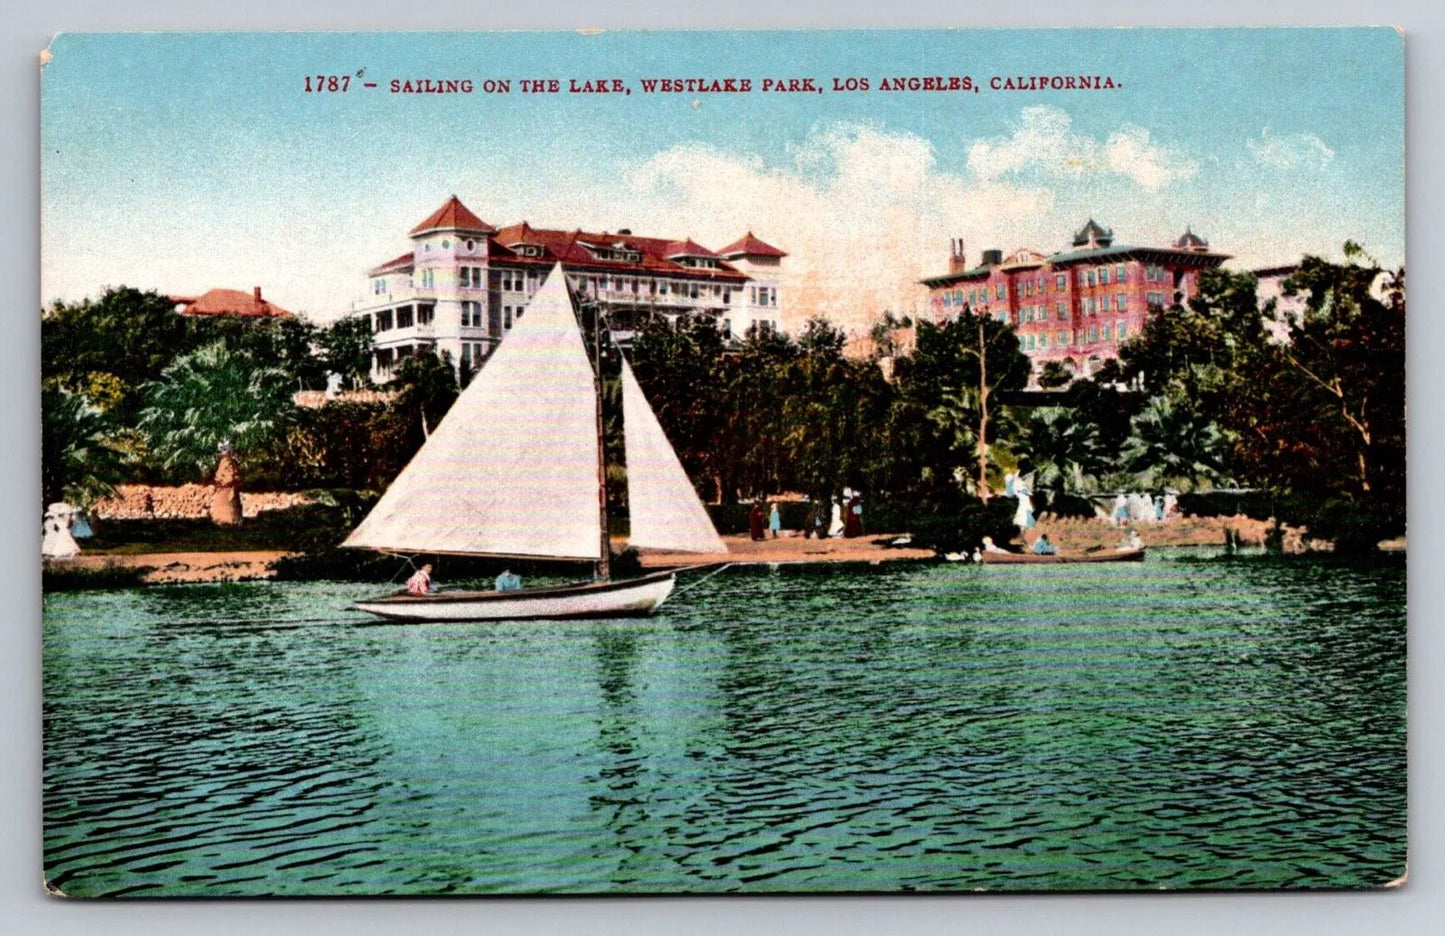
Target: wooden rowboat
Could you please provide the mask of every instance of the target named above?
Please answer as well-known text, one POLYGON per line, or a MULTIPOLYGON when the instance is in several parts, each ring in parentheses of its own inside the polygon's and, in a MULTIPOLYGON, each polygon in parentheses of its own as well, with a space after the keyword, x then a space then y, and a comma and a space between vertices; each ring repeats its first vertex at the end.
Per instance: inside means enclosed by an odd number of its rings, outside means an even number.
POLYGON ((1073 552, 1050 554, 1016 553, 1006 552, 980 552, 980 561, 985 564, 1048 564, 1071 563, 1126 562, 1144 561, 1145 548, 1124 550, 1100 550, 1092 552, 1073 552))

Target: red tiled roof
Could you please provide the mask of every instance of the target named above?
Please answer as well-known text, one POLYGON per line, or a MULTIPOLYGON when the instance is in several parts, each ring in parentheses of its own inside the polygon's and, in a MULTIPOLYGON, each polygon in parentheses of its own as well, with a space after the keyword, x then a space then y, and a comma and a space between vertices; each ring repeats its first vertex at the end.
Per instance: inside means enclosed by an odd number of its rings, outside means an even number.
POLYGON ((495 233, 496 229, 479 218, 454 195, 430 216, 410 231, 410 237, 432 231, 453 231, 486 234, 495 233))
POLYGON ((689 238, 683 241, 672 241, 666 245, 664 256, 670 258, 683 256, 688 257, 713 258, 718 258, 719 255, 696 243, 689 238))
POLYGON ((249 318, 292 317, 292 313, 261 298, 261 289, 257 287, 250 292, 230 289, 213 289, 198 297, 171 297, 178 305, 182 305, 181 314, 192 315, 228 315, 249 318))
POLYGON ((368 271, 368 276, 377 276, 397 272, 412 272, 414 265, 414 254, 411 250, 368 271))
POLYGON ((719 260, 716 268, 699 268, 686 266, 670 258, 676 256, 695 256, 716 259, 717 255, 689 240, 683 242, 625 234, 597 233, 534 228, 524 222, 500 229, 492 238, 494 244, 491 254, 493 261, 526 265, 550 265, 559 261, 571 269, 585 269, 609 273, 666 275, 714 280, 745 281, 747 277, 725 261, 719 260), (623 247, 637 252, 640 260, 634 261, 601 258, 586 245, 602 248, 623 247), (542 258, 520 256, 520 252, 510 249, 524 243, 543 248, 542 258), (676 248, 689 245, 682 254, 676 248))
POLYGON ((762 241, 754 236, 749 230, 744 237, 719 251, 720 256, 731 259, 740 256, 755 256, 784 257, 787 253, 762 241))

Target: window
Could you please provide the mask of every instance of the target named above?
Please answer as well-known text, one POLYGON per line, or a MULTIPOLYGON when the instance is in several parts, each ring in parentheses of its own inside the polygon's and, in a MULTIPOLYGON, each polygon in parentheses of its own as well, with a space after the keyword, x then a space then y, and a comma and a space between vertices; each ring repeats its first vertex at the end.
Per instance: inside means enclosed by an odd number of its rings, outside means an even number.
POLYGON ((421 271, 421 288, 428 289, 434 288, 435 284, 435 271, 432 269, 426 269, 421 271))
POLYGON ((1098 331, 1096 327, 1091 326, 1088 330, 1088 341, 1093 342, 1098 340, 1098 331))
POLYGON ((1095 285, 1096 279, 1095 271, 1091 269, 1086 274, 1086 284, 1091 287, 1095 285))
POLYGON ((1127 326, 1125 322, 1122 321, 1116 324, 1116 337, 1118 341, 1123 342, 1127 336, 1127 326))
POLYGON ((1108 285, 1110 281, 1110 271, 1108 267, 1101 267, 1098 271, 1098 281, 1099 285, 1108 285))
POLYGON ((417 307, 417 324, 422 325, 432 324, 434 316, 434 306, 430 305, 421 305, 417 307))
POLYGON ((1107 341, 1111 340, 1112 332, 1111 324, 1105 323, 1102 327, 1102 340, 1107 341))
POLYGON ((1059 320, 1068 320, 1068 315, 1067 304, 1063 302, 1056 303, 1057 316, 1059 320))
POLYGON ((475 241, 469 238, 465 243, 466 248, 469 252, 475 248, 475 241))
POLYGON ((1061 347, 1069 343, 1069 334, 1068 330, 1058 330, 1056 337, 1056 344, 1061 347))
POLYGON ((1007 286, 1001 283, 996 286, 996 293, 995 298, 1001 300, 1007 297, 1007 286))
POLYGON ((1094 298, 1090 298, 1086 301, 1085 310, 1089 314, 1095 314, 1096 310, 1096 301, 1094 298))
POLYGON ((384 278, 379 278, 375 280, 374 279, 373 288, 374 295, 384 295, 386 292, 386 282, 384 278))
POLYGON ((451 243, 449 239, 443 239, 441 243, 443 249, 448 249, 451 247, 451 243))
POLYGON ((1007 312, 1002 310, 995 313, 993 317, 997 321, 1002 323, 1007 322, 1007 312))
POLYGON ((391 329, 393 319, 391 310, 384 310, 376 313, 375 330, 377 332, 385 331, 391 329))
POLYGON ((1067 274, 1060 273, 1055 275, 1055 288, 1061 291, 1067 289, 1067 274))
POLYGON ((1163 293, 1157 292, 1151 292, 1147 294, 1147 304, 1152 308, 1161 308, 1165 305, 1163 293))
POLYGON ((1116 283, 1122 284, 1127 281, 1127 267, 1123 264, 1117 265, 1115 279, 1116 283))
POLYGON ((1027 350, 1035 350, 1035 336, 1031 334, 1026 336, 1027 342, 1027 350))
POLYGON ((510 306, 503 306, 503 329, 511 329, 513 322, 513 308, 510 306))
POLYGON ((1117 311, 1125 311, 1127 308, 1127 296, 1123 294, 1120 294, 1115 297, 1115 307, 1117 311))
POLYGON ((942 296, 942 304, 945 306, 950 306, 954 303, 952 298, 953 294, 949 292, 945 292, 942 296))
POLYGON ((1048 346, 1047 334, 1040 334, 1038 337, 1038 346, 1040 350, 1046 350, 1048 346))
POLYGON ((414 320, 414 312, 412 306, 407 306, 396 310, 396 326, 399 328, 407 328, 412 327, 414 320))

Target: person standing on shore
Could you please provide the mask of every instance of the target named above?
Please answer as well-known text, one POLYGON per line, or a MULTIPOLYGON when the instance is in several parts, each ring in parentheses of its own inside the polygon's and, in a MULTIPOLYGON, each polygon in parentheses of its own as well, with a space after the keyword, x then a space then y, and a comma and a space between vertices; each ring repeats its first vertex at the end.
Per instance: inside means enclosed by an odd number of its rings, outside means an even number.
POLYGON ((219 458, 214 477, 214 490, 210 514, 214 524, 222 526, 234 526, 240 524, 242 516, 241 502, 239 489, 241 482, 239 465, 230 442, 221 442, 218 450, 219 458))
POLYGON ((761 500, 755 502, 749 514, 749 531, 751 540, 760 541, 764 539, 764 512, 761 500))
POLYGON ((855 538, 863 534, 861 497, 855 490, 848 499, 843 532, 844 538, 855 538))
POLYGON ((770 507, 768 527, 771 538, 776 539, 779 537, 781 529, 781 522, 780 509, 777 502, 773 502, 770 507))
POLYGON ((836 495, 831 499, 831 518, 828 530, 828 534, 829 538, 841 536, 844 531, 844 523, 842 513, 842 506, 840 501, 836 495))

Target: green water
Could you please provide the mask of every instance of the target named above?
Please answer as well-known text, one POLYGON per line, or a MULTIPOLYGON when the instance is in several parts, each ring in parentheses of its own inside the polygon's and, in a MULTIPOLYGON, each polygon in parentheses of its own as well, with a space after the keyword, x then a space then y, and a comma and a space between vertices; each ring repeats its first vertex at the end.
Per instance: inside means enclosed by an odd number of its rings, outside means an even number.
POLYGON ((985 567, 943 565, 727 571, 677 595, 648 620, 372 626, 347 605, 375 588, 336 583, 182 586, 48 595, 44 614, 45 871, 51 884, 75 896, 235 895, 1343 887, 1379 885, 1404 873, 1406 813, 1404 561, 1358 565, 1326 559, 1207 559, 1181 552, 1117 566, 985 567))

